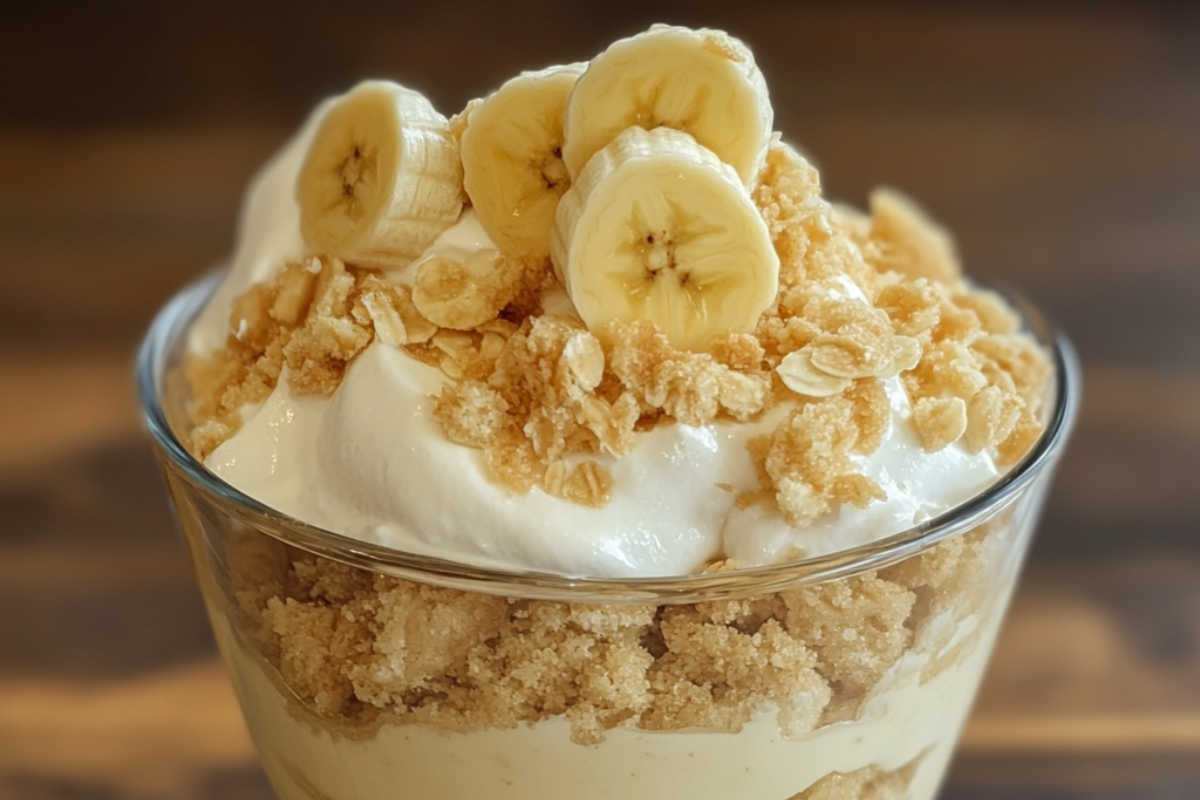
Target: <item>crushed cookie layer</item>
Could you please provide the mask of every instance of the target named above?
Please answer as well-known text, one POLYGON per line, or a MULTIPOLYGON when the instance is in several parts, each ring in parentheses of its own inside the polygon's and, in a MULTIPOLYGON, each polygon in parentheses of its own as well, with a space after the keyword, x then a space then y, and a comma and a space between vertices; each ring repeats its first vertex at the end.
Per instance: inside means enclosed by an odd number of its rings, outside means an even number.
MULTIPOLYGON (((618 606, 515 599, 429 586, 367 572, 289 548, 256 532, 242 531, 225 535, 232 594, 252 646, 275 667, 284 683, 311 710, 343 730, 382 722, 425 723, 453 730, 508 728, 562 715, 570 722, 574 742, 599 743, 607 730, 622 724, 653 731, 699 730, 736 732, 764 707, 777 708, 781 730, 798 735, 828 724, 857 718, 873 687, 909 651, 933 654, 944 651, 955 626, 945 624, 981 612, 994 591, 988 565, 1006 535, 978 529, 892 567, 818 585, 749 599, 668 606, 618 606)), ((929 661, 923 682, 957 662, 958 650, 945 659, 929 661)))

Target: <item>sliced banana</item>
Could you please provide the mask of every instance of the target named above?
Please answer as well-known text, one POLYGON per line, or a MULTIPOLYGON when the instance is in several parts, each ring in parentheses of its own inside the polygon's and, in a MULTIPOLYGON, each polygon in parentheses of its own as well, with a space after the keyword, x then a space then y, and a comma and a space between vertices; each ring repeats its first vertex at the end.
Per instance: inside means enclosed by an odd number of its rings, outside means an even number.
POLYGON ((471 112, 461 141, 465 188, 486 232, 503 252, 523 260, 549 258, 551 233, 558 201, 571 182, 562 160, 563 118, 567 97, 586 64, 571 64, 523 74, 507 82, 471 112))
POLYGON ((336 101, 320 124, 298 176, 295 193, 301 210, 301 233, 307 245, 317 254, 334 256, 357 266, 372 268, 401 267, 415 259, 444 230, 456 221, 462 208, 462 172, 457 143, 449 131, 448 121, 419 93, 387 81, 365 81, 336 101))
POLYGON ((650 129, 662 126, 685 131, 735 169, 743 184, 750 187, 763 164, 772 133, 773 115, 765 80, 745 44, 721 31, 656 25, 640 35, 618 41, 592 60, 572 91, 567 104, 563 158, 571 177, 577 177, 594 154, 630 125, 650 129))
POLYGON ((555 268, 582 319, 597 336, 606 340, 609 323, 646 319, 655 323, 677 349, 705 351, 716 335, 752 330, 762 312, 772 303, 777 291, 779 262, 765 224, 734 171, 687 134, 666 127, 647 131, 633 126, 594 156, 559 204, 552 247, 555 268))

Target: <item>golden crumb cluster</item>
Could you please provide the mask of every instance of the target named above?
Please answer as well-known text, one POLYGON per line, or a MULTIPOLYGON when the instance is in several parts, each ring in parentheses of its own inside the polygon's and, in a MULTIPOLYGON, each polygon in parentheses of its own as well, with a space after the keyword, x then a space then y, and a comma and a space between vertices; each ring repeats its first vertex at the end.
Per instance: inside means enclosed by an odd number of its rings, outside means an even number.
POLYGON ((767 221, 781 259, 781 283, 776 305, 761 318, 756 334, 765 352, 765 363, 788 389, 805 399, 769 438, 752 444, 762 483, 791 524, 804 525, 843 501, 861 506, 883 495, 878 485, 853 473, 847 454, 873 452, 890 411, 879 381, 899 375, 913 408, 912 419, 926 450, 933 452, 960 440, 973 452, 991 448, 1001 465, 1014 464, 1035 443, 1043 428, 1040 418, 1050 365, 1045 353, 1030 336, 1019 331, 1018 315, 998 296, 965 283, 950 238, 901 195, 882 189, 872 194, 870 217, 842 208, 829 208, 820 199, 816 171, 792 150, 777 143, 754 196, 767 221))
POLYGON ((752 599, 671 606, 604 606, 506 598, 427 586, 359 570, 288 548, 256 532, 229 533, 226 544, 234 594, 261 651, 293 693, 326 721, 358 727, 385 720, 428 723, 454 730, 505 728, 558 716, 568 719, 576 742, 597 743, 607 729, 624 724, 655 731, 694 729, 735 732, 762 708, 778 708, 780 728, 795 735, 856 716, 873 687, 909 650, 942 655, 927 662, 925 681, 954 662, 973 641, 968 638, 944 654, 956 621, 979 611, 986 592, 989 539, 980 531, 942 543, 924 554, 885 570, 752 599))

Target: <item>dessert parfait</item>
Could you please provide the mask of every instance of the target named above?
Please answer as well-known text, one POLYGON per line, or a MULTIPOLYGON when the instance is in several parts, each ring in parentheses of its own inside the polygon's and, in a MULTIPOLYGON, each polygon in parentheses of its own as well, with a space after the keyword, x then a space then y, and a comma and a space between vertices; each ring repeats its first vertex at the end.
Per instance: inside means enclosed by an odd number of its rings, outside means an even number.
POLYGON ((964 279, 950 237, 897 191, 877 190, 866 213, 827 202, 814 166, 775 132, 766 84, 744 44, 718 31, 656 26, 582 63, 523 73, 447 120, 417 91, 373 80, 323 104, 251 185, 230 270, 189 289, 161 314, 142 352, 143 401, 225 659, 266 770, 280 798, 823 798, 932 798, 990 653, 1071 409, 1068 361, 1004 298, 964 279))

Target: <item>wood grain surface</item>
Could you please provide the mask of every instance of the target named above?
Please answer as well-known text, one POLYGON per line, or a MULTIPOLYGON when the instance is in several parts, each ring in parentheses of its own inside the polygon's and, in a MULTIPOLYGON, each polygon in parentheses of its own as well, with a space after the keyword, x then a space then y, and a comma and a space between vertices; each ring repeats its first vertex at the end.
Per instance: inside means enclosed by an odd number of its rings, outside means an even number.
POLYGON ((955 799, 1200 798, 1200 198, 1200 15, 1192 6, 711 3, 518 3, 257 5, 215 0, 206 4, 59 3, 0 11, 0 800, 270 798, 216 655, 186 558, 136 414, 131 381, 133 348, 154 311, 175 289, 230 251, 241 187, 317 98, 369 73, 397 78, 425 90, 447 113, 519 70, 590 57, 608 41, 657 19, 725 27, 751 43, 772 89, 778 128, 817 159, 829 194, 859 204, 877 182, 903 187, 955 231, 970 271, 1033 297, 1075 339, 1085 367, 1085 403, 1026 573, 944 795, 955 799))

